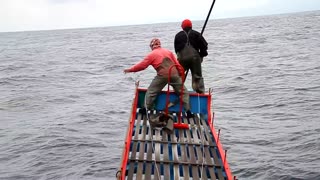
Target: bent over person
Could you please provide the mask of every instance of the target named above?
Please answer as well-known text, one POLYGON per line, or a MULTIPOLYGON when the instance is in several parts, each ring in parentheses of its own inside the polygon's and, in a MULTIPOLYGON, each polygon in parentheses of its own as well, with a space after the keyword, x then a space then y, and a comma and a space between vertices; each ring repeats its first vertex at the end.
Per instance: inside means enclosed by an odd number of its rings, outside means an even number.
POLYGON ((187 88, 183 85, 183 81, 181 77, 179 72, 184 73, 184 69, 179 63, 173 53, 167 49, 161 47, 161 43, 159 39, 155 38, 150 42, 150 47, 152 51, 142 60, 138 63, 127 69, 124 69, 124 73, 135 72, 141 71, 145 69, 150 65, 156 70, 157 74, 152 81, 147 90, 146 95, 146 108, 149 110, 153 108, 154 102, 157 96, 168 83, 169 70, 172 65, 176 65, 171 68, 170 77, 170 84, 174 90, 177 94, 181 95, 181 90, 183 87, 183 93, 182 97, 183 105, 187 113, 187 116, 191 116, 189 100, 189 94, 187 88))
POLYGON ((174 45, 175 51, 178 57, 178 60, 185 70, 187 71, 190 69, 192 77, 192 89, 198 93, 204 93, 205 91, 204 83, 202 75, 202 69, 201 64, 204 57, 208 55, 207 48, 208 44, 201 34, 199 32, 192 29, 192 23, 189 19, 185 19, 181 25, 182 31, 178 32, 175 37, 174 41, 174 45))

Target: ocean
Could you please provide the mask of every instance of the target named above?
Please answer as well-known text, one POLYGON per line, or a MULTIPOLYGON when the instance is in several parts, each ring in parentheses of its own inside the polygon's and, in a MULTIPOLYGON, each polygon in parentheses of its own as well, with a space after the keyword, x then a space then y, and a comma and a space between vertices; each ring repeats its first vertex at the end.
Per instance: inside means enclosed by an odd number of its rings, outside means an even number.
MULTIPOLYGON (((174 35, 180 30, 180 22, 96 28, 0 33, 0 180, 84 179, 88 180, 105 179, 114 179, 120 163, 135 87, 135 82, 139 81, 140 87, 147 88, 156 72, 151 67, 137 73, 124 74, 123 70, 141 60, 150 50, 148 46, 151 39, 155 37, 160 38, 163 47, 173 50, 174 35)), ((206 90, 211 88, 213 92, 212 109, 215 114, 214 124, 216 129, 220 129, 220 137, 223 148, 227 150, 227 158, 233 174, 240 180, 316 180, 320 178, 320 11, 227 19, 214 19, 209 21, 203 34, 209 44, 208 56, 204 58, 202 66, 206 90)), ((204 21, 194 21, 192 27, 200 32, 204 21)), ((185 85, 191 90, 190 72, 185 85)))

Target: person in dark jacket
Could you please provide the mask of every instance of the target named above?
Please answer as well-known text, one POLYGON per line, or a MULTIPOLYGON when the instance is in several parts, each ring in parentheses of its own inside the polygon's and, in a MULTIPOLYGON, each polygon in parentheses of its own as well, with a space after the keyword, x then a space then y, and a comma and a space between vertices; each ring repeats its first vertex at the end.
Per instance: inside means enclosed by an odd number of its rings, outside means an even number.
POLYGON ((192 76, 192 89, 198 93, 204 93, 205 91, 204 83, 202 75, 202 69, 201 64, 203 60, 203 57, 207 56, 208 54, 207 50, 208 44, 204 38, 199 32, 192 29, 192 23, 189 19, 185 19, 181 25, 182 31, 178 32, 175 37, 174 42, 174 46, 177 57, 179 62, 188 73, 189 68, 192 76))

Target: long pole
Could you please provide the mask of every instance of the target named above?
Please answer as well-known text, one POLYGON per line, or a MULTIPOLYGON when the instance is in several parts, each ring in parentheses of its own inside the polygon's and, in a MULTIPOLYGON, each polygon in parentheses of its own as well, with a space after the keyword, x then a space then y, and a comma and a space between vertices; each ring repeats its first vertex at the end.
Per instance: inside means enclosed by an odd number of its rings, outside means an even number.
POLYGON ((211 6, 208 14, 205 22, 202 29, 201 34, 202 35, 205 29, 206 25, 208 21, 212 10, 215 3, 215 0, 213 0, 213 2, 211 6))
MULTIPOLYGON (((212 3, 209 11, 206 19, 204 24, 202 28, 201 35, 202 35, 204 31, 210 16, 212 10, 215 3, 215 0, 213 0, 213 2, 212 3)), ((185 74, 185 78, 183 82, 185 82, 186 79, 188 74, 189 69, 188 69, 185 74)))

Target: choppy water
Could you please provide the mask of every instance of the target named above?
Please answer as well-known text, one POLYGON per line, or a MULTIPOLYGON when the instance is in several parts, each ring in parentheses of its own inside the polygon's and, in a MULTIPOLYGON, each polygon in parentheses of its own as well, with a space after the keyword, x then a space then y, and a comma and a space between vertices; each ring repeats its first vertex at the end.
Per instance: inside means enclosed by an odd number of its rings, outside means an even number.
MULTIPOLYGON (((149 51, 148 44, 151 38, 159 36, 164 47, 173 50, 173 37, 179 29, 179 23, 161 24, 51 31, 0 33, 0 179, 113 179, 119 166, 132 99, 134 95, 134 82, 140 80, 140 87, 147 87, 154 75, 154 71, 151 67, 142 72, 126 75, 122 73, 123 69, 137 62, 149 51)), ((204 35, 209 43, 209 56, 204 60, 203 68, 206 87, 213 89, 213 110, 215 114, 215 127, 221 130, 221 140, 224 148, 228 150, 227 157, 234 175, 241 179, 263 180, 268 179, 320 179, 320 59, 320 11, 313 12, 248 18, 213 20, 208 23, 204 35)), ((203 22, 194 22, 194 29, 201 30, 203 22)), ((190 73, 186 84, 190 89, 190 73)))

